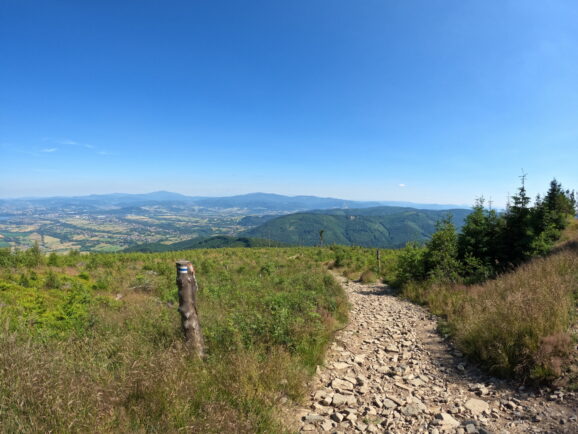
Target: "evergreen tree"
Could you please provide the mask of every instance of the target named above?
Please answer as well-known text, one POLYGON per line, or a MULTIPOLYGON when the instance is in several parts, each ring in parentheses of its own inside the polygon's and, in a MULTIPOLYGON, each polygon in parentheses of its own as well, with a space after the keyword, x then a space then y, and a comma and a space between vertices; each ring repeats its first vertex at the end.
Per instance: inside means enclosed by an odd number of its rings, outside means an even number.
POLYGON ((460 278, 460 273, 461 265, 458 259, 458 239, 455 227, 450 214, 447 217, 437 223, 436 231, 430 240, 426 245, 426 251, 424 256, 425 268, 429 276, 435 280, 457 282, 460 278))
POLYGON ((500 229, 500 219, 495 210, 486 210, 484 206, 484 197, 477 199, 472 212, 466 219, 462 228, 461 232, 458 236, 458 257, 463 265, 463 271, 464 276, 468 282, 477 282, 485 280, 495 274, 496 263, 498 252, 500 229))
POLYGON ((492 268, 497 271, 500 267, 501 249, 503 245, 502 238, 502 234, 504 233, 505 221, 504 216, 499 214, 496 210, 490 209, 487 214, 487 235, 486 239, 488 240, 487 255, 488 261, 492 268))
POLYGON ((508 206, 504 218, 504 225, 502 229, 499 257, 502 267, 506 267, 519 264, 528 258, 531 254, 531 246, 534 233, 532 217, 530 206, 530 199, 526 192, 524 179, 525 175, 522 178, 522 184, 519 188, 518 193, 511 197, 512 202, 508 206))
POLYGON ((564 191, 560 183, 554 178, 550 184, 550 188, 543 199, 538 195, 532 213, 533 239, 531 245, 531 255, 543 255, 549 252, 556 240, 559 239, 561 232, 567 225, 570 217, 574 215, 576 211, 576 204, 574 192, 568 190, 564 191))
POLYGON ((570 217, 575 216, 577 203, 575 191, 563 190, 561 184, 554 179, 550 184, 550 188, 544 197, 537 196, 534 206, 530 206, 530 199, 526 192, 524 175, 518 191, 508 203, 506 213, 500 214, 493 210, 485 210, 483 197, 477 200, 471 213, 466 218, 460 234, 457 234, 450 216, 438 223, 436 232, 422 250, 414 246, 408 246, 400 256, 398 264, 398 276, 401 283, 411 280, 424 280, 428 278, 435 280, 456 282, 462 280, 467 283, 480 282, 520 264, 531 257, 548 253, 568 223, 570 217))
POLYGON ((576 215, 576 201, 574 192, 570 192, 569 190, 564 191, 561 184, 555 179, 550 182, 550 187, 540 206, 544 208, 544 214, 549 214, 547 217, 550 221, 557 229, 562 230, 566 227, 568 221, 568 217, 576 215))
POLYGON ((484 197, 477 199, 472 212, 466 218, 461 233, 458 238, 458 245, 459 257, 462 261, 466 257, 470 256, 485 260, 488 256, 489 241, 488 238, 488 218, 484 206, 484 197))

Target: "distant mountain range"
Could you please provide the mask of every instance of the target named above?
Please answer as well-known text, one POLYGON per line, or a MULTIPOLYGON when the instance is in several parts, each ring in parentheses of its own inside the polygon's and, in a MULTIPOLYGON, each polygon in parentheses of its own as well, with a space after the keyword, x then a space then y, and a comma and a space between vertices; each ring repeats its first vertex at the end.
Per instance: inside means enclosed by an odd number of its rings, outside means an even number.
POLYGON ((6 207, 21 207, 28 208, 36 206, 49 207, 74 206, 101 209, 120 208, 139 206, 148 206, 158 204, 171 204, 181 206, 192 206, 213 209, 242 209, 249 213, 286 212, 304 211, 314 209, 319 210, 339 208, 343 209, 376 207, 381 205, 394 206, 407 206, 416 208, 436 210, 458 208, 461 206, 437 204, 421 204, 406 202, 378 201, 358 201, 310 196, 288 196, 265 193, 254 193, 225 197, 210 197, 190 196, 164 191, 143 194, 127 194, 121 193, 68 197, 31 198, 11 199, 0 199, 0 205, 6 207))

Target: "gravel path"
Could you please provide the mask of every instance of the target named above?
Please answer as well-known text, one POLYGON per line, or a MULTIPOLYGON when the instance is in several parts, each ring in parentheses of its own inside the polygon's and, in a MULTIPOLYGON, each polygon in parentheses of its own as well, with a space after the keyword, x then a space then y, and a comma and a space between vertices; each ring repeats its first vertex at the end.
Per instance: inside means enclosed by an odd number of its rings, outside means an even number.
POLYGON ((559 391, 516 388, 506 382, 487 376, 468 364, 459 352, 452 349, 436 332, 436 320, 425 309, 395 297, 386 286, 380 284, 366 285, 356 283, 335 275, 346 289, 351 305, 349 326, 338 333, 327 355, 325 366, 320 367, 311 385, 312 392, 305 406, 293 413, 296 419, 294 427, 299 431, 313 432, 426 433, 578 433, 576 394, 559 391))

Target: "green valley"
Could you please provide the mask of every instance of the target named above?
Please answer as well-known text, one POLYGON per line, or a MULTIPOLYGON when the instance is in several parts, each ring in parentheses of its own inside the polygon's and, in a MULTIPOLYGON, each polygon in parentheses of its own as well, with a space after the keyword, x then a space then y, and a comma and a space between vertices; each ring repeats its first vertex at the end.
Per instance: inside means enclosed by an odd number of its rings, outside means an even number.
MULTIPOLYGON (((37 243, 44 251, 65 253, 72 249, 85 252, 159 251, 212 247, 259 246, 276 246, 276 242, 294 245, 318 245, 318 230, 327 230, 327 243, 381 247, 401 247, 408 241, 424 241, 433 233, 435 222, 446 214, 441 205, 422 205, 433 209, 421 209, 393 206, 377 206, 380 202, 359 202, 309 196, 287 196, 260 193, 220 198, 206 198, 192 197, 166 192, 157 192, 146 194, 121 194, 31 199, 0 200, 0 247, 9 247, 19 250, 26 249, 37 243), (262 240, 236 241, 210 237, 258 238, 262 240), (287 215, 286 220, 274 220, 287 215)), ((458 226, 467 210, 453 210, 458 226)))

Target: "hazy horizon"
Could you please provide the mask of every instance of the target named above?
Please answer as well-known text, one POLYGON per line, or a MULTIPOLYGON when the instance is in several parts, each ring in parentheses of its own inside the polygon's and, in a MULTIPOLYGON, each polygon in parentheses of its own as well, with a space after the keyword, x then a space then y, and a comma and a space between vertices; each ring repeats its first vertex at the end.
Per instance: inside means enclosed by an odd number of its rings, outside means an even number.
POLYGON ((526 173, 529 196, 545 192, 554 176, 567 188, 577 188, 578 126, 578 3, 568 0, 545 3, 537 0, 469 2, 450 0, 442 4, 419 0, 400 2, 295 1, 290 3, 246 1, 184 2, 53 2, 5 0, 0 6, 0 55, 4 61, 0 73, 0 160, 0 197, 71 196, 112 192, 178 191, 188 195, 227 196, 265 190, 281 194, 424 203, 469 204, 482 195, 501 207, 519 186, 522 170, 526 173))
POLYGON ((274 192, 255 191, 244 193, 219 196, 202 195, 191 195, 177 191, 157 190, 152 191, 146 191, 131 193, 117 191, 102 193, 92 193, 77 195, 57 195, 35 196, 8 196, 0 197, 0 200, 29 200, 55 198, 71 198, 95 196, 120 195, 144 195, 158 193, 169 193, 182 195, 188 197, 211 198, 224 198, 257 194, 272 195, 282 196, 291 198, 296 197, 315 197, 321 199, 332 199, 348 201, 367 202, 395 202, 412 204, 435 205, 442 205, 466 207, 472 206, 467 204, 447 203, 436 203, 416 202, 399 200, 375 199, 360 200, 343 197, 321 196, 306 194, 287 195, 274 192))

